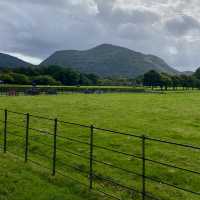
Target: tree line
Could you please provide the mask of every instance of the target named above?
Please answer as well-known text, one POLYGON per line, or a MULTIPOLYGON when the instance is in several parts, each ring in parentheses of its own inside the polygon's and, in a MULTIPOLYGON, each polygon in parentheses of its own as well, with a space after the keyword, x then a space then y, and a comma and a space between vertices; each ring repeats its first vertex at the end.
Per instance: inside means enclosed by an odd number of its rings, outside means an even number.
POLYGON ((4 68, 0 69, 0 80, 2 83, 9 84, 15 84, 28 85, 32 84, 43 85, 98 85, 99 79, 100 78, 96 75, 91 73, 92 74, 81 73, 70 68, 64 68, 60 66, 52 65, 54 66, 50 66, 44 67, 43 66, 37 67, 28 67, 8 68, 4 68))
POLYGON ((146 73, 141 77, 140 77, 135 81, 138 83, 142 83, 144 87, 145 86, 148 86, 152 88, 152 90, 156 87, 160 87, 161 90, 168 90, 168 88, 173 88, 173 90, 176 90, 181 87, 183 89, 192 89, 196 88, 200 89, 200 68, 198 68, 194 74, 190 75, 181 74, 177 75, 170 75, 166 73, 160 73, 154 70, 151 70, 146 73))
POLYGON ((190 75, 181 74, 177 75, 172 75, 165 73, 160 73, 154 70, 150 70, 143 75, 135 79, 133 78, 129 78, 111 77, 103 78, 91 73, 90 74, 84 73, 79 72, 70 68, 65 68, 60 66, 54 65, 49 66, 29 67, 7 68, 0 68, 0 83, 11 84, 15 84, 28 85, 32 84, 37 85, 94 85, 120 85, 135 86, 139 85, 148 86, 152 88, 158 87, 162 90, 168 90, 168 88, 173 88, 174 91, 181 87, 184 89, 195 88, 200 88, 200 68, 198 68, 194 74, 190 75))

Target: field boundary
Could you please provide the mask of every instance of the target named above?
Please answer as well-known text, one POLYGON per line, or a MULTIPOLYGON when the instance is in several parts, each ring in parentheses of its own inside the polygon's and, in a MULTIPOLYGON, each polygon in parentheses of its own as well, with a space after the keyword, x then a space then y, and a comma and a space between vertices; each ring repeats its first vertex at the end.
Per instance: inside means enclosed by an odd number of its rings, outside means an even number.
MULTIPOLYGON (((200 171, 197 171, 185 168, 172 164, 167 163, 152 159, 146 156, 146 150, 147 142, 151 141, 162 144, 167 144, 171 146, 171 147, 176 146, 183 148, 194 150, 200 154, 200 147, 188 144, 177 143, 173 141, 166 140, 150 137, 143 135, 142 136, 109 129, 102 128, 96 127, 93 125, 85 125, 66 121, 60 120, 56 118, 50 118, 42 116, 30 114, 31 113, 23 113, 0 108, 0 111, 4 114, 4 119, 0 121, 3 126, 3 134, 2 132, 3 139, 3 143, 2 147, 3 153, 9 152, 7 142, 9 134, 13 135, 12 134, 22 138, 24 141, 24 158, 25 163, 29 161, 42 167, 45 167, 38 162, 29 158, 29 145, 30 141, 29 132, 30 130, 34 130, 40 134, 44 134, 49 135, 52 139, 52 143, 51 145, 43 143, 40 145, 48 145, 52 149, 52 153, 51 158, 52 167, 46 169, 50 170, 53 177, 57 173, 72 179, 77 182, 85 186, 91 190, 96 190, 93 186, 95 180, 106 182, 118 188, 120 188, 126 191, 135 193, 139 195, 142 200, 148 199, 163 200, 162 198, 148 192, 146 182, 149 181, 156 183, 162 184, 181 191, 189 193, 196 196, 200 196, 200 192, 192 190, 188 188, 184 188, 176 184, 172 184, 161 179, 158 180, 157 178, 148 176, 146 173, 147 167, 147 162, 173 169, 179 170, 183 172, 187 172, 200 177, 200 171), (102 146, 95 144, 94 139, 95 131, 102 131, 108 134, 120 135, 126 137, 126 136, 139 139, 141 143, 141 155, 132 154, 122 151, 107 147, 102 146), (86 184, 74 179, 74 178, 62 173, 61 171, 57 170, 57 162, 58 164, 57 155, 58 151, 69 154, 77 156, 88 161, 89 171, 87 171, 80 169, 76 166, 67 166, 72 168, 78 172, 76 173, 81 173, 85 174, 88 178, 88 183, 86 184), (129 186, 122 184, 117 181, 101 176, 94 172, 93 167, 93 163, 98 163, 102 165, 102 166, 106 166, 120 170, 127 174, 134 175, 140 177, 141 181, 141 189, 139 190, 129 186), (102 149, 108 152, 113 152, 119 155, 133 158, 139 160, 141 163, 142 168, 140 173, 135 172, 110 163, 101 161, 94 157, 94 148, 102 149), (89 143, 78 139, 71 138, 73 137, 62 136, 58 134, 58 124, 66 124, 73 125, 79 127, 86 128, 89 133, 89 143), (88 146, 89 151, 89 155, 82 155, 76 152, 61 149, 57 144, 59 138, 74 143, 79 143, 88 146), (51 122, 54 128, 52 132, 44 131, 35 127, 30 127, 30 118, 35 118, 43 120, 47 120, 51 122), (20 127, 24 129, 24 136, 20 136, 15 134, 8 131, 8 124, 12 124, 17 127, 20 127), (24 116, 24 120, 23 124, 19 124, 11 121, 9 121, 8 115, 14 114, 24 116)), ((104 191, 97 191, 104 195, 111 198, 120 200, 121 198, 115 196, 104 191)))
POLYGON ((29 86, 0 86, 0 95, 3 96, 11 96, 28 95, 32 95, 47 94, 52 95, 59 94, 78 93, 93 94, 112 93, 147 93, 145 92, 153 93, 162 92, 160 91, 146 91, 146 89, 142 88, 127 86, 128 87, 118 86, 114 87, 92 86, 35 86, 37 87, 29 86))

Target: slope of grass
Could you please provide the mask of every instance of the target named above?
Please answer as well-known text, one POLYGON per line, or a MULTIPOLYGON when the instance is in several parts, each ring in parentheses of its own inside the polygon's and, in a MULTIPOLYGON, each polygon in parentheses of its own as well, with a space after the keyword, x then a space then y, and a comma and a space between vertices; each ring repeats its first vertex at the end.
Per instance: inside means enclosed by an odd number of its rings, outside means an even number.
POLYGON ((129 131, 133 133, 144 134, 172 139, 177 139, 181 142, 187 142, 188 138, 189 138, 190 143, 195 143, 199 144, 198 140, 200 133, 200 127, 199 123, 200 117, 199 113, 200 109, 200 100, 199 102, 200 93, 189 93, 185 92, 186 93, 152 94, 113 94, 93 95, 77 94, 53 96, 34 96, 4 97, 0 97, 1 102, 0 107, 16 111, 27 112, 51 117, 52 118, 57 117, 64 120, 86 124, 93 124, 99 127, 105 127, 125 131, 129 131))
MULTIPOLYGON (((98 127, 109 128, 125 131, 140 135, 145 134, 149 136, 200 146, 200 127, 199 123, 200 119, 200 93, 196 92, 186 93, 187 92, 173 93, 163 94, 95 94, 91 95, 79 94, 74 94, 54 96, 39 96, 31 97, 27 96, 11 97, 0 97, 1 102, 0 107, 21 112, 29 112, 33 114, 38 114, 52 118, 57 117, 62 120, 86 124, 93 124, 98 127)), ((147 156, 152 159, 161 161, 198 171, 200 164, 199 152, 166 144, 162 144, 148 141, 146 151, 147 156)), ((147 165, 147 175, 181 187, 199 192, 200 188, 200 177, 174 169, 153 164, 148 162, 147 165)), ((95 144, 111 148, 115 150, 122 151, 132 154, 141 155, 141 141, 133 138, 117 135, 109 134, 103 131, 99 131, 95 130, 95 136, 94 140, 95 144)), ((39 135, 33 131, 30 131, 31 140, 29 157, 51 168, 52 149, 38 143, 42 141, 52 146, 52 138, 45 134, 39 135), (38 153, 46 156, 44 157, 38 156, 38 153)), ((100 149, 94 148, 94 155, 95 159, 115 165, 141 174, 141 161, 131 157, 127 157, 100 149)), ((95 162, 94 169, 95 173, 101 177, 105 177, 138 190, 141 190, 141 178, 136 176, 131 176, 119 170, 110 168, 95 162)), ((183 192, 161 184, 147 181, 147 191, 151 194, 166 199, 176 199, 195 200, 200 197, 183 192)), ((58 135, 74 138, 88 143, 90 130, 89 129, 58 123, 58 135)), ((123 199, 130 199, 134 196, 136 200, 141 198, 137 193, 131 194, 105 181, 95 180, 95 187, 100 188, 123 199)), ((89 161, 59 151, 57 159, 64 163, 72 165, 84 171, 89 171, 89 161)), ((88 146, 83 144, 77 144, 71 141, 60 140, 57 145, 62 149, 69 150, 88 156, 89 152, 88 146)), ((8 143, 8 151, 13 151, 23 156, 24 151, 23 144, 25 140, 15 137, 10 133, 8 143)), ((52 133, 54 125, 52 121, 38 119, 31 117, 30 126, 52 133)), ((88 183, 88 174, 81 176, 75 171, 58 164, 57 167, 63 170, 84 183, 88 183)), ((24 136, 25 132, 24 128, 16 127, 8 123, 8 132, 24 136)), ((19 124, 25 124, 24 117, 9 113, 9 120, 19 124)), ((3 111, 1 117, 3 120, 3 111)))
POLYGON ((53 177, 49 175, 46 170, 37 166, 28 164, 25 165, 22 161, 14 157, 7 153, 6 155, 0 154, 0 162, 1 160, 0 169, 0 200, 33 200, 37 199, 40 200, 80 200, 84 199, 89 200, 99 199, 94 196, 96 195, 91 196, 88 191, 71 181, 61 176, 53 177))

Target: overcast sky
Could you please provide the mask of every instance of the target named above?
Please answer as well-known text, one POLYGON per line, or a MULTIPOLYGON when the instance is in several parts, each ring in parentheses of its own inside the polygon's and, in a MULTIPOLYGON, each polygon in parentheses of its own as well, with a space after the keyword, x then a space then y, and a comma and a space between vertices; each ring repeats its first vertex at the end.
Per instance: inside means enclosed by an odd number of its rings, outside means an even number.
POLYGON ((194 70, 200 66, 200 0, 0 0, 0 52, 5 52, 16 56, 33 63, 38 63, 45 58, 57 50, 70 49, 87 49, 103 43, 109 43, 127 47, 133 50, 140 51, 149 54, 155 54, 165 59, 168 64, 180 70, 194 70))

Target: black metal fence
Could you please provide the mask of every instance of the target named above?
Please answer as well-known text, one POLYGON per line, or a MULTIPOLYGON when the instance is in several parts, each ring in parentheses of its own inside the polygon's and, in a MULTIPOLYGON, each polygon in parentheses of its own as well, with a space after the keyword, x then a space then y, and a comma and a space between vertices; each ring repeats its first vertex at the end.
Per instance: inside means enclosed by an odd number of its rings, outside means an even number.
POLYGON ((198 163, 200 163, 200 147, 164 140, 148 137, 144 135, 141 136, 97 127, 68 122, 50 118, 1 109, 2 117, 0 121, 2 124, 2 149, 4 153, 8 152, 23 157, 25 162, 32 162, 51 171, 53 177, 57 173, 72 179, 92 190, 96 190, 106 197, 116 199, 143 199, 141 200, 153 199, 158 200, 169 199, 170 194, 176 199, 187 199, 193 200, 200 198, 200 172, 198 163), (190 164, 190 159, 197 162, 194 169, 179 166, 181 158, 183 165, 190 164), (171 156, 164 156, 163 152, 171 151, 173 158, 171 161, 171 156), (188 154, 189 158, 184 157, 188 154), (184 154, 180 153, 185 150, 184 154), (149 149, 153 149, 152 153, 149 149), (175 156, 176 151, 178 157, 175 156), (179 155, 183 156, 179 159, 179 155), (164 157, 167 161, 163 161, 164 157))

